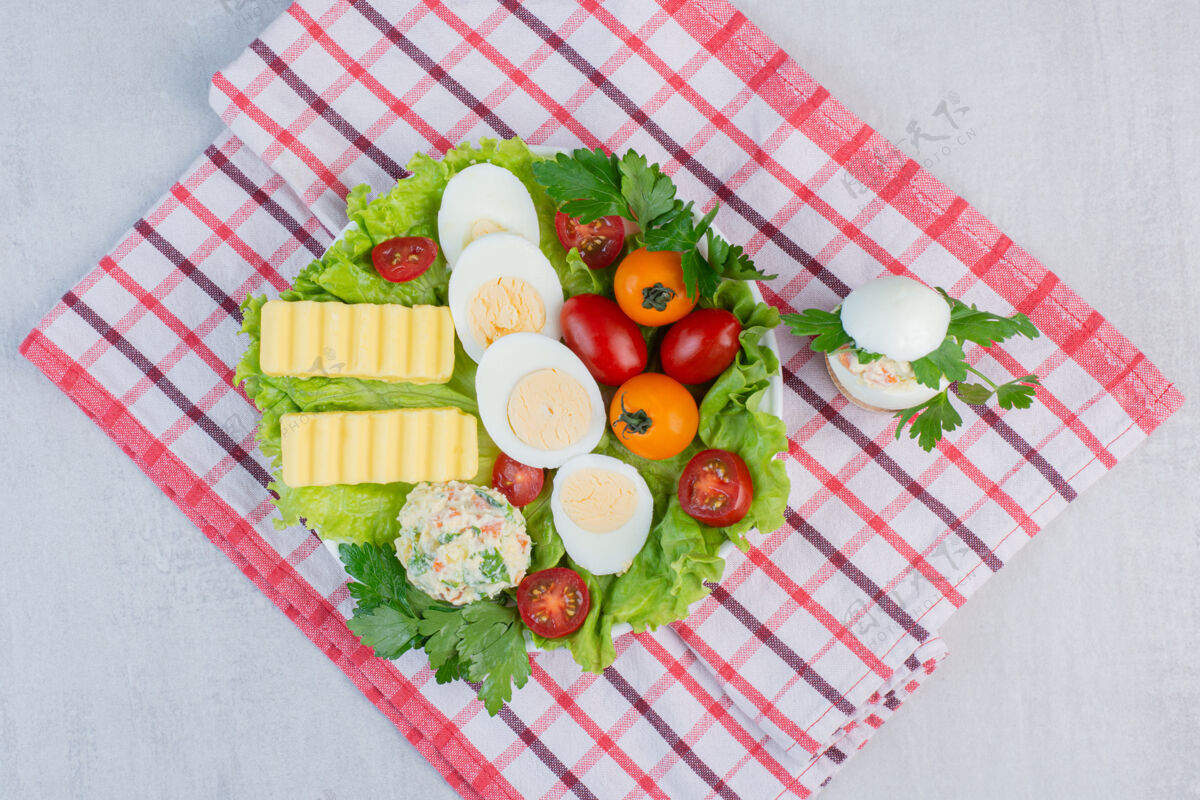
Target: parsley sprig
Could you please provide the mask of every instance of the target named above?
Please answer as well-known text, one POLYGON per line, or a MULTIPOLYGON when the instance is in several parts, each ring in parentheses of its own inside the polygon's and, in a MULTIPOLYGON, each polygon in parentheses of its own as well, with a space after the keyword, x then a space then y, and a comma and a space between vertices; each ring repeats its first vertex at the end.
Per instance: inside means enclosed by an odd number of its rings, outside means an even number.
POLYGON ((364 644, 373 648, 378 656, 393 660, 412 648, 424 648, 439 684, 460 678, 479 683, 478 696, 492 716, 512 697, 512 684, 523 688, 532 672, 523 634, 524 627, 516 610, 497 601, 482 600, 460 607, 441 604, 409 584, 404 568, 389 545, 342 544, 338 551, 348 573, 355 579, 347 587, 358 604, 348 625, 364 644))
MULTIPOLYGON (((946 337, 936 350, 911 362, 917 382, 931 388, 938 388, 943 378, 957 385, 957 397, 968 405, 983 405, 994 395, 1000 408, 1030 408, 1040 382, 1036 375, 1028 374, 999 385, 968 363, 962 346, 968 342, 987 347, 1018 335, 1033 339, 1041 335, 1025 314, 1017 313, 1010 317, 1003 317, 964 303, 937 288, 950 306, 951 316, 946 337), (964 383, 970 372, 987 384, 964 383)), ((811 348, 816 352, 830 353, 845 349, 852 349, 861 364, 877 360, 883 355, 861 349, 843 328, 839 308, 832 311, 810 309, 797 313, 783 315, 782 319, 796 335, 813 337, 811 348)), ((954 430, 962 424, 962 417, 952 404, 947 390, 943 390, 922 404, 895 412, 898 422, 895 435, 899 439, 906 425, 910 427, 909 435, 926 451, 931 451, 946 432, 954 430)))
POLYGON ((680 252, 686 292, 689 297, 712 296, 722 279, 773 279, 757 268, 742 247, 731 244, 713 232, 711 225, 719 206, 715 205, 708 213, 696 220, 694 203, 677 199, 675 185, 657 164, 649 164, 644 156, 631 150, 619 159, 601 150, 580 148, 569 154, 560 153, 554 159, 536 162, 533 167, 534 175, 564 212, 586 223, 604 216, 619 216, 637 223, 640 228, 639 243, 652 251, 680 252))

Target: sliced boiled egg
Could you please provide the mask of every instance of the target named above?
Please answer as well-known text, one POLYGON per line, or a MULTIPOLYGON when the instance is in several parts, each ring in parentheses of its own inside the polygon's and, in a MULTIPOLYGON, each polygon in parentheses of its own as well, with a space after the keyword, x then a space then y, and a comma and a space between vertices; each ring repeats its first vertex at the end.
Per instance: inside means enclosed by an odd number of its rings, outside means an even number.
POLYGON ((449 266, 452 270, 466 246, 476 239, 491 233, 506 231, 519 235, 535 245, 539 244, 539 225, 537 213, 531 197, 524 184, 511 171, 490 163, 480 163, 469 166, 451 177, 443 193, 438 213, 438 232, 439 244, 449 266))
POLYGON ((852 350, 842 350, 826 355, 828 368, 837 388, 855 403, 869 410, 894 411, 913 407, 925 402, 946 388, 950 382, 943 377, 937 389, 918 383, 913 375, 910 362, 891 359, 886 357, 867 364, 859 364, 852 350))
POLYGON ((842 303, 840 313, 843 329, 854 341, 855 349, 846 349, 827 354, 826 359, 830 375, 839 390, 853 402, 869 410, 888 411, 910 408, 925 402, 946 388, 949 383, 943 376, 938 389, 926 386, 916 380, 911 363, 937 349, 945 340, 950 320, 950 306, 941 294, 919 282, 903 276, 888 276, 873 280, 853 290, 842 303), (856 349, 883 356, 871 361, 859 362, 856 349))
POLYGON ((569 556, 580 566, 596 575, 624 572, 644 545, 652 523, 653 499, 645 481, 634 467, 610 456, 595 454, 584 454, 571 459, 561 466, 555 475, 550 502, 554 523, 569 556))
POLYGON ((557 340, 536 333, 520 332, 506 335, 487 348, 479 362, 475 382, 480 418, 487 432, 501 450, 518 461, 533 467, 552 468, 560 466, 572 457, 590 452, 599 442, 605 429, 606 411, 597 383, 578 356, 557 340))
POLYGON ((510 233, 494 233, 475 240, 463 250, 449 279, 448 303, 458 336, 469 356, 478 363, 487 348, 504 336, 519 332, 539 333, 554 339, 561 338, 561 311, 564 303, 561 283, 552 265, 539 248, 520 236, 510 233))

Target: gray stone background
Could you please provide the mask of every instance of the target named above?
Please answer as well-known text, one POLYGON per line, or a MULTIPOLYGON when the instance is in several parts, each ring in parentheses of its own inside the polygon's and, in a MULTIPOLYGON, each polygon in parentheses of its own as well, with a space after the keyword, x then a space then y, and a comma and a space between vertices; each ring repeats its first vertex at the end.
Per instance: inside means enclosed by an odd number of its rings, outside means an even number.
MULTIPOLYGON (((1180 413, 1058 519, 946 626, 951 655, 943 668, 843 771, 822 798, 1200 798, 1200 684, 1195 653, 1200 635, 1200 459, 1200 359, 1196 359, 1200 198, 1200 4, 1186 0, 1150 2, 1039 0, 802 3, 734 0, 840 100, 895 142, 913 119, 934 131, 936 105, 953 91, 974 136, 926 165, 1059 275, 1141 347, 1192 398, 1180 413)), ((285 6, 284 0, 192 0, 18 3, 5 0, 0 33, 0 270, 7 297, 0 327, 0 798, 248 797, 333 798, 454 796, 438 775, 331 663, 231 565, 91 422, 16 353, 25 332, 113 243, 220 129, 206 102, 207 80, 285 6)))

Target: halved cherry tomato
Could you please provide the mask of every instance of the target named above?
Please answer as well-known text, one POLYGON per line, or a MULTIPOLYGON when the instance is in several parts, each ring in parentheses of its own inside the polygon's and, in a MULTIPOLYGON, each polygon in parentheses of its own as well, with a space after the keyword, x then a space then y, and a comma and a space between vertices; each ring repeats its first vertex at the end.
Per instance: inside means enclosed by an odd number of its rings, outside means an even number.
POLYGON ((613 263, 623 249, 625 237, 624 220, 618 216, 603 216, 592 222, 585 223, 560 211, 556 215, 555 226, 558 237, 563 246, 568 249, 577 248, 584 263, 591 269, 602 269, 613 263))
POLYGON ((522 463, 501 452, 494 465, 492 476, 492 486, 503 494, 514 506, 522 507, 532 502, 540 493, 544 484, 544 470, 522 463))
POLYGON ((372 263, 381 276, 391 282, 406 282, 417 278, 426 272, 438 255, 438 246, 431 238, 416 236, 390 238, 376 245, 372 251, 372 263))
POLYGON ((610 427, 619 440, 632 452, 647 459, 659 460, 673 457, 683 451, 696 435, 698 424, 698 412, 695 400, 685 387, 673 378, 657 373, 643 373, 627 381, 619 388, 610 405, 609 418, 610 427))
POLYGON ((682 471, 678 487, 678 497, 683 511, 701 523, 715 527, 729 526, 743 519, 747 513, 753 498, 753 486, 749 471, 743 459, 735 453, 719 449, 709 449, 696 454, 682 471))
POLYGON ((530 574, 523 579, 517 588, 516 599, 519 612, 526 625, 533 633, 546 638, 558 638, 572 633, 582 625, 590 611, 590 593, 582 577, 573 570, 563 567, 555 567, 530 574))
POLYGON ((641 248, 629 254, 619 265, 614 276, 614 294, 622 310, 636 323, 648 326, 660 326, 675 322, 687 315, 696 305, 697 298, 689 298, 686 294, 680 252, 652 251, 641 248))
POLYGON ((602 384, 617 386, 646 369, 648 357, 647 346, 639 329, 621 310, 613 300, 598 294, 579 294, 567 299, 562 307, 561 320, 564 338, 567 345, 583 362, 593 377, 602 384))
POLYGON ((667 374, 685 384, 698 384, 713 379, 731 365, 740 347, 739 336, 742 326, 735 314, 723 309, 707 308, 696 310, 673 325, 664 337, 660 350, 663 369, 667 374))

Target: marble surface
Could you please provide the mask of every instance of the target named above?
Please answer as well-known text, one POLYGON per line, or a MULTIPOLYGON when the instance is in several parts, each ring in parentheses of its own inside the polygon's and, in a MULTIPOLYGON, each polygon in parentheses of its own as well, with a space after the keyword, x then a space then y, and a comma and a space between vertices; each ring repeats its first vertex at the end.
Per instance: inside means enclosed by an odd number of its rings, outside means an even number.
MULTIPOLYGON (((735 1, 849 107, 893 140, 905 139, 911 119, 933 130, 939 101, 955 96, 974 135, 929 158, 926 166, 1053 269, 1145 351, 1192 399, 1180 413, 1058 519, 943 629, 952 654, 943 668, 826 790, 821 798, 1200 798, 1200 685, 1194 652, 1200 637, 1200 524, 1195 483, 1200 469, 1200 360, 1196 360, 1200 187, 1200 5, 1183 0, 1143 3, 1012 0, 899 4, 735 1)), ((0 442, 6 457, 0 460, 0 798, 453 797, 440 777, 331 663, 228 562, 96 427, 15 351, 26 332, 179 173, 220 128, 206 104, 207 80, 286 5, 282 0, 116 0, 101 7, 75 0, 6 5, 0 33, 0 272, 8 293, 0 324, 0 442)))

